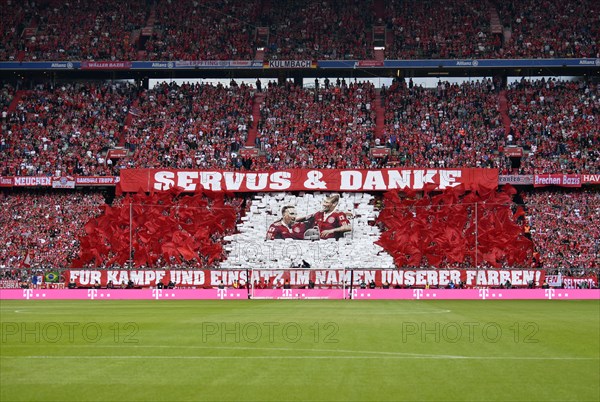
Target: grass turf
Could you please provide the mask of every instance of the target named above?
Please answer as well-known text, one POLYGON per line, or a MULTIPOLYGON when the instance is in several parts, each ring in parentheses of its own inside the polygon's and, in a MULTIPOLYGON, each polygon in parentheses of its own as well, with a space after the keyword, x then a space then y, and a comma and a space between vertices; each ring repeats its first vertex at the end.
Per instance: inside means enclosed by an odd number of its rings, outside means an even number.
POLYGON ((1 341, 0 346, 0 401, 141 400, 466 400, 600 400, 600 301, 202 301, 4 301, 0 302, 1 341))

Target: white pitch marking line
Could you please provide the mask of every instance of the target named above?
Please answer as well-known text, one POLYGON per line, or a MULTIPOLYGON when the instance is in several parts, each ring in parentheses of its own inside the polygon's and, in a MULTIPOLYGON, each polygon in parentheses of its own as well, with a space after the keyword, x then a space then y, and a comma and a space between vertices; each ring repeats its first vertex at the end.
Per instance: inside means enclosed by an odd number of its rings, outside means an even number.
MULTIPOLYGON (((600 360, 600 357, 541 357, 535 356, 531 357, 523 356, 472 356, 450 355, 424 354, 378 351, 362 351, 339 349, 305 349, 283 348, 262 348, 246 347, 204 346, 148 345, 126 345, 122 346, 100 345, 94 345, 94 348, 125 348, 129 349, 138 348, 186 349, 233 350, 277 351, 292 352, 309 352, 330 353, 363 354, 364 356, 357 355, 349 356, 234 356, 184 356, 183 358, 213 359, 250 358, 258 359, 261 358, 287 358, 291 359, 308 358, 338 358, 365 359, 378 357, 383 358, 403 358, 426 359, 448 359, 483 360, 487 359, 492 360, 600 360)), ((84 358, 137 358, 173 358, 181 356, 160 356, 128 355, 126 356, 81 356, 84 358)), ((63 358, 67 359, 72 358, 76 358, 76 356, 47 355, 45 356, 0 356, 3 357, 26 358, 63 358)), ((78 347, 89 347, 86 345, 69 345, 69 348, 78 347)))
POLYGON ((458 360, 535 360, 539 361, 558 360, 599 360, 600 358, 570 357, 532 357, 510 356, 469 356, 419 355, 385 356, 339 356, 335 355, 313 356, 171 356, 141 355, 111 356, 64 356, 41 355, 37 356, 0 356, 0 359, 100 359, 113 359, 117 360, 124 359, 174 359, 179 360, 183 359, 198 360, 209 360, 258 359, 361 359, 432 359, 447 360, 451 359, 458 360))

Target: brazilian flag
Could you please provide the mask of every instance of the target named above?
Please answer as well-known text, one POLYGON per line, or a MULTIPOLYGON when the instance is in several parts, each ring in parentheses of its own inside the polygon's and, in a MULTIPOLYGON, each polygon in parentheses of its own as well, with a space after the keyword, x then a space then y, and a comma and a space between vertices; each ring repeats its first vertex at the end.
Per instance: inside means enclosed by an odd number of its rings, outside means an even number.
POLYGON ((45 274, 45 282, 48 283, 58 283, 60 278, 60 276, 58 272, 54 271, 50 271, 45 274))

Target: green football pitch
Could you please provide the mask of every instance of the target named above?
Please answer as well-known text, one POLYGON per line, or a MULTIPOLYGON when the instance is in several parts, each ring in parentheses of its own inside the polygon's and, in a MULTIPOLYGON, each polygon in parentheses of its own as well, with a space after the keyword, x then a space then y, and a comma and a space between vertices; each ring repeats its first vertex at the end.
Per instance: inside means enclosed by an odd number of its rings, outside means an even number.
POLYGON ((0 348, 0 401, 74 401, 243 400, 266 401, 277 400, 517 400, 521 401, 546 400, 600 400, 600 301, 316 301, 165 301, 22 301, 2 300, 0 304, 2 330, 0 348))

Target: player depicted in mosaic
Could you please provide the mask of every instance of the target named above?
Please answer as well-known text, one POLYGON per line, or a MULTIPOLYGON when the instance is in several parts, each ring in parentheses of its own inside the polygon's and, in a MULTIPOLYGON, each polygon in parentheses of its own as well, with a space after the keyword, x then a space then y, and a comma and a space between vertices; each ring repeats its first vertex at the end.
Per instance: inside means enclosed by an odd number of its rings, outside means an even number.
POLYGON ((352 228, 349 220, 345 212, 337 210, 340 198, 340 194, 331 194, 324 199, 322 206, 322 210, 308 216, 296 219, 296 222, 304 222, 308 228, 317 227, 319 231, 321 239, 328 239, 333 238, 338 239, 344 236, 344 233, 351 232, 352 228))
POLYGON ((281 211, 282 217, 277 221, 270 225, 266 237, 267 240, 284 239, 290 238, 295 239, 304 239, 304 235, 307 228, 306 223, 296 222, 296 211, 294 206, 284 206, 281 211))

